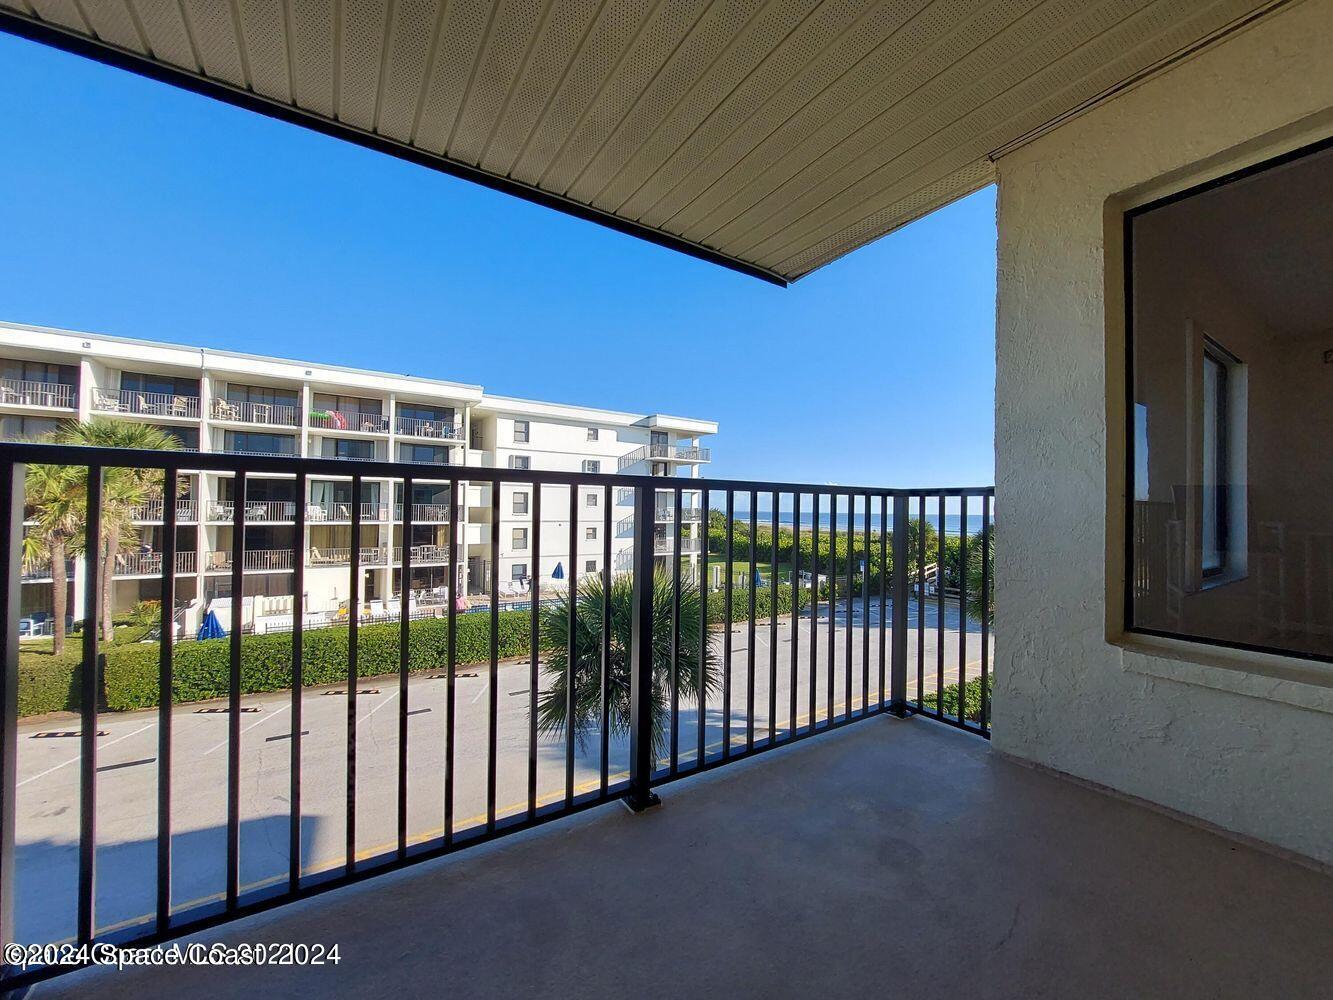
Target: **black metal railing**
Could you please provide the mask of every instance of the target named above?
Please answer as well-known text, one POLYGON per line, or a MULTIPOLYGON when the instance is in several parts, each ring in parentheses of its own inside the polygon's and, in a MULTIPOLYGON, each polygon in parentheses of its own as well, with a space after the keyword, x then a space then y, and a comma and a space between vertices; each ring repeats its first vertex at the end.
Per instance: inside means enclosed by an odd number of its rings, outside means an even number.
MULTIPOLYGON (((364 545, 348 550, 343 667, 329 675, 329 622, 323 623, 316 657, 306 656, 306 616, 298 599, 286 629, 260 636, 241 599, 229 602, 215 703, 195 710, 226 716, 213 748, 226 754, 225 780, 172 782, 202 766, 175 725, 183 700, 201 697, 195 658, 205 644, 193 641, 178 665, 169 610, 164 610, 157 653, 155 756, 130 763, 154 765, 157 799, 153 854, 138 880, 118 869, 114 881, 151 887, 151 913, 99 891, 99 821, 131 799, 99 794, 99 724, 110 726, 117 651, 98 640, 104 581, 96 555, 82 559, 82 659, 76 669, 78 725, 77 871, 70 871, 71 941, 152 944, 621 798, 635 810, 652 805, 662 784, 880 714, 923 715, 989 736, 991 489, 905 490, 478 468, 450 469, 449 496, 472 482, 491 485, 485 613, 463 600, 467 550, 457 543, 462 505, 448 504, 447 605, 441 615, 399 598, 395 615, 367 613, 357 589, 367 567, 364 545), (242 867, 242 782, 259 781, 243 715, 267 707, 291 725, 281 738, 289 753, 283 825, 285 850, 267 875, 242 867), (219 829, 221 891, 192 901, 173 855, 182 812, 213 793, 226 800, 219 829), (503 519, 528 522, 532 588, 523 610, 506 610, 501 590, 501 483, 530 489, 529 513, 503 519), (311 766, 339 777, 340 836, 311 845, 308 824, 325 816, 304 796, 311 766), (396 761, 380 762, 385 737, 363 741, 358 696, 397 705, 396 761), (634 521, 629 575, 615 573, 612 489, 633 491, 634 521), (664 503, 674 526, 697 500, 728 515, 720 535, 708 522, 660 531, 664 503), (339 757, 306 760, 308 731, 334 726, 339 757), (397 775, 392 788, 365 786, 381 767, 397 775), (543 526, 567 520, 568 537, 543 537, 543 526), (384 823, 384 842, 367 844, 366 824, 384 823), (246 643, 269 643, 259 671, 246 643), (939 567, 933 592, 922 574, 928 558, 939 567), (969 631, 977 637, 977 671, 967 660, 969 631), (980 686, 980 710, 969 707, 969 681, 980 686), (598 551, 582 544, 593 525, 600 531, 598 551), (413 740, 410 719, 434 720, 413 740), (439 822, 422 829, 417 802, 439 822), (934 653, 933 689, 926 691, 928 653, 934 653), (596 509, 583 502, 590 487, 599 489, 596 509), (331 722, 324 706, 346 700, 331 722), (418 639, 413 628, 440 629, 418 639)), ((19 638, 25 465, 50 462, 84 469, 88 537, 101 536, 104 484, 122 468, 160 470, 163 495, 174 495, 183 468, 232 475, 239 496, 249 475, 290 477, 300 498, 312 477, 347 474, 348 464, 329 459, 123 451, 31 444, 0 446, 0 559, 9 584, 0 595, 6 628, 2 714, 0 940, 18 940, 12 872, 31 817, 20 799, 19 638)), ((160 565, 161 608, 177 606, 176 504, 165 504, 160 565)), ((352 471, 351 496, 361 496, 363 478, 396 480, 406 498, 423 470, 411 464, 366 461, 352 471)), ((233 595, 246 594, 246 510, 233 504, 230 549, 225 560, 233 595)), ((394 546, 390 577, 410 589, 420 546, 394 546)), ((296 552, 308 545, 308 505, 284 508, 296 552)), ((418 505, 406 504, 383 529, 410 540, 418 505)), ((64 971, 50 964, 8 972, 5 989, 64 971)), ((291 595, 306 594, 305 559, 290 566, 291 595)), ((350 538, 362 538, 363 505, 352 504, 350 538)), ((312 737, 311 754, 329 742, 312 737)))

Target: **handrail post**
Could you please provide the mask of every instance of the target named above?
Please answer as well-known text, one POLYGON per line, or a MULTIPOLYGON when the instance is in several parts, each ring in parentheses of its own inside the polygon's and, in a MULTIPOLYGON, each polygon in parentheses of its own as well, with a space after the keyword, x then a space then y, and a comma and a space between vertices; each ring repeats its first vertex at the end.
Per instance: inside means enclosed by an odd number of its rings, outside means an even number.
POLYGON ((630 784, 624 801, 632 811, 639 812, 659 804, 661 799, 650 789, 654 759, 653 736, 653 641, 654 504, 655 489, 640 486, 635 488, 635 531, 633 554, 630 710, 630 784))
POLYGON ((890 712, 901 719, 908 714, 907 693, 907 660, 909 577, 909 498, 905 495, 895 495, 893 499, 892 528, 893 534, 892 599, 890 686, 890 712))
MULTIPOLYGON (((14 942, 14 889, 16 834, 16 817, 19 635, 24 498, 25 465, 11 461, 0 475, 0 569, 4 574, 0 591, 0 626, 3 630, 3 677, 0 689, 0 942, 14 942)), ((14 970, 9 964, 0 959, 0 981, 14 970)))

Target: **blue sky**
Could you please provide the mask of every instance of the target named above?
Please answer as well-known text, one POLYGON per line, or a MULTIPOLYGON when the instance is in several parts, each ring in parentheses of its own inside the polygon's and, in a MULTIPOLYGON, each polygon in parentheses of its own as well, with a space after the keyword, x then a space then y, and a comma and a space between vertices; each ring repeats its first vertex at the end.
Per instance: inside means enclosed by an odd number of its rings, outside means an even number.
POLYGON ((891 486, 981 485, 993 482, 995 243, 994 190, 985 189, 815 273, 785 290, 455 179, 12 37, 0 34, 0 106, 8 151, 0 162, 0 319, 244 351, 479 383, 494 392, 618 409, 706 417, 721 423, 708 475, 891 486))

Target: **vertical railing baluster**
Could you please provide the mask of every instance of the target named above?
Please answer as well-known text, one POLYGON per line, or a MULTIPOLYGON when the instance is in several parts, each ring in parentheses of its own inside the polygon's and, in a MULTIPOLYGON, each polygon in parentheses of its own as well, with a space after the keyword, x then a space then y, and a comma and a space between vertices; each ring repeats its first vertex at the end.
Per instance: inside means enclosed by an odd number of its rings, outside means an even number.
POLYGON ((500 544, 501 485, 498 481, 492 484, 491 495, 489 615, 489 668, 487 690, 488 739, 487 754, 486 830, 488 834, 495 831, 498 778, 498 660, 500 544))
POLYGON ((655 489, 638 485, 635 489, 635 531, 633 552, 632 617, 630 660, 630 778, 625 803, 636 813, 660 802, 651 788, 654 754, 653 709, 654 662, 653 621, 653 589, 654 541, 652 526, 654 514, 655 489))
POLYGON ((863 526, 863 557, 861 561, 862 593, 862 716, 870 713, 870 637, 871 627, 869 619, 870 604, 869 593, 871 562, 870 524, 872 504, 870 494, 865 494, 864 499, 863 526))
POLYGON ((945 673, 945 624, 944 587, 946 576, 946 538, 947 534, 946 511, 946 497, 941 493, 938 498, 937 516, 938 520, 936 589, 937 620, 936 624, 937 652, 936 718, 943 719, 943 696, 945 673))
POLYGON ((457 609, 461 595, 458 569, 459 535, 459 507, 467 499, 459 497, 459 479, 450 478, 449 582, 448 591, 446 654, 447 659, 446 682, 445 759, 444 792, 444 843, 452 846, 454 835, 455 797, 456 790, 455 767, 456 687, 457 661, 457 609))
POLYGON ((722 756, 724 760, 730 757, 731 746, 732 646, 731 638, 732 622, 733 529, 734 513, 734 492, 729 487, 726 492, 724 611, 723 684, 723 739, 722 756))
POLYGON ((678 487, 672 490, 672 518, 671 529, 673 534, 671 583, 672 589, 672 608, 670 650, 671 663, 670 674, 670 699, 669 771, 672 776, 678 773, 679 757, 679 703, 680 685, 679 681, 681 590, 681 544, 683 497, 683 489, 678 487))
POLYGON ((293 586, 293 627, 291 649, 291 729, 289 775, 289 861, 288 890, 295 893, 300 887, 302 860, 301 818, 302 814, 302 758, 304 609, 304 576, 306 557, 306 509, 307 479, 304 470, 296 474, 295 487, 293 586))
POLYGON ((602 796, 606 795, 609 779, 610 723, 609 719, 611 674, 611 606, 610 601, 611 569, 612 489, 608 484, 602 492, 602 524, 603 548, 601 619, 599 661, 599 676, 601 695, 600 745, 599 749, 600 759, 599 789, 602 796))
POLYGON ((789 692, 789 739, 794 739, 797 735, 799 632, 801 598, 800 575, 800 541, 801 495, 799 490, 794 490, 793 495, 793 536, 791 566, 791 586, 789 692))
POLYGON ((348 642, 347 729, 345 855, 346 874, 354 873, 356 860, 356 772, 357 750, 357 716, 359 657, 359 618, 361 595, 361 576, 360 561, 362 480, 360 474, 353 474, 351 485, 352 502, 351 506, 350 587, 348 642))
POLYGON ((918 710, 924 709, 925 607, 926 600, 925 583, 926 540, 927 542, 926 498, 923 493, 919 498, 918 508, 917 583, 917 667, 916 706, 918 710))
POLYGON ((752 490, 749 495, 748 566, 747 603, 747 676, 746 703, 746 751, 752 751, 754 746, 756 665, 755 652, 756 627, 755 623, 756 607, 756 587, 757 566, 756 562, 757 492, 752 490))
POLYGON ((959 725, 966 725, 966 672, 967 662, 966 655, 967 615, 968 497, 963 493, 960 498, 959 571, 959 610, 958 655, 959 659, 958 682, 959 699, 958 714, 959 725))
POLYGON ((880 545, 879 628, 878 660, 879 674, 878 678, 879 698, 878 708, 882 711, 885 707, 886 659, 886 597, 890 579, 888 563, 888 498, 886 494, 880 494, 880 518, 881 526, 879 535, 880 545))
POLYGON ((811 573, 812 577, 811 596, 809 672, 808 698, 809 732, 814 733, 817 727, 818 627, 818 615, 820 600, 819 590, 820 548, 820 495, 816 491, 812 495, 812 550, 811 573))
POLYGON ((76 934, 79 944, 91 942, 95 932, 96 829, 96 791, 98 703, 98 634, 100 620, 102 563, 101 511, 103 490, 103 469, 98 466, 89 466, 87 471, 85 533, 85 611, 80 682, 80 820, 78 898, 76 934))
POLYGON ((980 608, 981 612, 980 715, 980 725, 983 733, 989 734, 989 651, 991 574, 993 570, 990 558, 990 535, 991 529, 990 516, 991 498, 989 494, 983 494, 982 501, 981 581, 980 608))
POLYGON ((696 681, 697 702, 696 721, 696 770, 704 766, 706 754, 707 695, 705 686, 708 674, 706 668, 710 654, 708 561, 710 534, 709 502, 711 493, 705 488, 700 491, 699 501, 701 506, 701 545, 697 585, 699 592, 700 616, 700 643, 696 681))
POLYGON ((826 726, 833 727, 835 720, 835 669, 837 632, 836 623, 836 608, 838 573, 837 544, 838 535, 837 524, 839 504, 837 494, 829 493, 829 511, 830 553, 827 576, 829 589, 826 678, 826 726))
MULTIPOLYGON (((0 473, 0 547, 0 640, 3 644, 3 677, 0 686, 0 944, 18 941, 14 923, 17 816, 18 748, 18 680, 21 643, 17 625, 22 613, 22 577, 26 465, 7 461, 0 473)), ((0 978, 12 974, 20 967, 0 955, 0 978)))
POLYGON ((178 474, 174 467, 163 470, 163 519, 160 620, 157 791, 157 828, 156 927, 159 934, 168 928, 170 916, 172 844, 171 840, 172 722, 174 674, 174 609, 176 598, 175 578, 178 474))
MULTIPOLYGON (((578 670, 577 657, 577 610, 579 582, 577 564, 578 488, 576 482, 569 487, 569 517, 568 546, 570 566, 568 576, 568 631, 565 706, 565 790, 564 801, 566 808, 572 804, 574 795, 574 775, 578 670)), ((604 753, 600 765, 600 786, 603 795, 606 790, 608 769, 604 753)), ((605 710, 605 684, 602 688, 602 705, 605 710)))
POLYGON ((853 716, 853 613, 855 601, 854 592, 855 547, 856 534, 855 525, 855 494, 849 493, 847 497, 846 568, 846 604, 844 630, 845 720, 850 721, 853 716))
POLYGON ((239 896, 240 780, 241 722, 240 717, 242 640, 243 624, 246 495, 248 486, 245 469, 238 469, 233 480, 233 509, 231 559, 231 624, 229 666, 227 824, 225 906, 230 911, 236 908, 239 896))
POLYGON ((907 715, 907 671, 909 567, 910 535, 909 506, 910 500, 907 495, 894 495, 892 527, 893 533, 892 610, 893 620, 891 634, 892 651, 890 661, 890 710, 899 717, 907 715))
POLYGON ((540 618, 541 612, 540 591, 541 569, 541 483, 533 480, 531 487, 530 509, 532 521, 532 566, 530 590, 531 603, 530 614, 530 632, 528 708, 527 809, 529 819, 535 817, 537 808, 538 743, 540 618))
POLYGON ((778 564, 778 510, 780 498, 778 492, 774 491, 771 498, 770 525, 770 608, 769 641, 770 654, 769 661, 769 726, 768 741, 770 746, 776 742, 777 627, 778 595, 777 568, 778 564))
POLYGON ((402 483, 401 552, 399 599, 399 671, 397 809, 397 856, 401 859, 407 856, 408 739, 410 647, 411 558, 413 523, 413 482, 410 476, 405 476, 402 483))

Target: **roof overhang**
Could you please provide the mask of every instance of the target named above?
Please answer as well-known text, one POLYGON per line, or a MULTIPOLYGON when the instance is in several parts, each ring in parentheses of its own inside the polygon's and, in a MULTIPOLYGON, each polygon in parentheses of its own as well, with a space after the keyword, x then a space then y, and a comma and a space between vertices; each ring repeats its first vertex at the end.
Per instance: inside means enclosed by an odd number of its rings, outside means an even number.
POLYGON ((644 3, 633 0, 474 0, 313 4, 0 0, 1 28, 467 179, 782 285, 994 180, 994 156, 1283 4, 1289 0, 954 0, 832 3, 749 0, 644 3))

